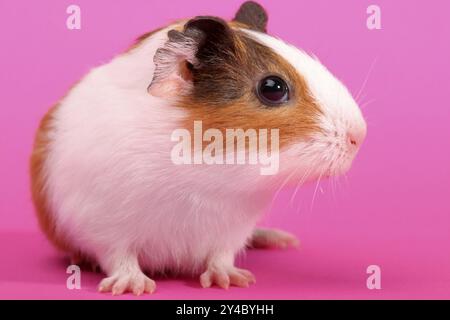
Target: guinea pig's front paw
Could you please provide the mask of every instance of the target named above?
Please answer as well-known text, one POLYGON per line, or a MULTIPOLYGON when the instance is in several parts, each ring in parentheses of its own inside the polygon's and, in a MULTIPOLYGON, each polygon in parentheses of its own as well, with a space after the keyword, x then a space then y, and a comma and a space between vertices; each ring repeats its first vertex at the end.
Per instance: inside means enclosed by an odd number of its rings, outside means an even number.
POLYGON ((247 287, 251 284, 255 283, 255 277, 250 271, 234 267, 221 269, 216 267, 209 267, 200 277, 200 283, 203 288, 208 288, 215 284, 220 287, 224 289, 228 289, 230 285, 241 287, 247 287))
POLYGON ((118 295, 122 294, 126 292, 131 292, 135 295, 138 296, 144 293, 152 293, 156 290, 156 285, 154 281, 146 276, 143 272, 133 274, 121 273, 103 279, 100 283, 98 290, 101 292, 110 292, 114 295, 118 295))

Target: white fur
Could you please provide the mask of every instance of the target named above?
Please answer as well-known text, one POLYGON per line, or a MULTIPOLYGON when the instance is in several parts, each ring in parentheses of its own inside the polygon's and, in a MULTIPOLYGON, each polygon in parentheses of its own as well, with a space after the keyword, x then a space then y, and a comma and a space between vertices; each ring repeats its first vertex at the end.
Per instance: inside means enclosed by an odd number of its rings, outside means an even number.
POLYGON ((113 272, 115 261, 130 251, 139 256, 142 267, 150 271, 161 271, 167 268, 178 271, 198 271, 205 267, 207 260, 217 252, 223 252, 231 257, 243 247, 262 209, 262 205, 252 200, 245 185, 235 186, 236 177, 242 178, 252 170, 241 166, 227 168, 176 166, 170 162, 171 133, 185 116, 184 112, 148 94, 146 89, 152 79, 153 68, 152 57, 156 50, 166 39, 166 32, 161 31, 131 52, 118 57, 109 63, 94 70, 83 79, 62 102, 55 116, 55 130, 51 133, 53 140, 46 168, 48 179, 48 191, 59 230, 83 251, 97 258, 106 272, 113 272), (248 203, 235 200, 246 199, 248 203))
POLYGON ((269 35, 249 30, 242 30, 257 41, 271 48, 278 54, 288 61, 306 81, 311 94, 321 108, 322 114, 318 120, 322 131, 316 134, 309 143, 302 142, 292 145, 286 154, 296 158, 301 157, 304 163, 310 163, 307 167, 314 167, 309 174, 310 176, 339 174, 345 172, 350 166, 356 152, 357 148, 348 147, 349 138, 355 139, 360 145, 366 134, 366 124, 358 106, 346 87, 323 66, 317 58, 310 56, 297 48, 269 35), (317 163, 322 164, 317 167, 317 163))
MULTIPOLYGON (((154 68, 152 57, 167 38, 165 29, 148 38, 137 48, 90 72, 61 103, 55 114, 54 130, 50 133, 53 140, 45 169, 48 194, 58 229, 79 249, 97 259, 104 271, 111 275, 126 270, 140 267, 149 271, 163 271, 167 269, 182 272, 202 272, 207 265, 215 262, 232 267, 235 254, 243 248, 257 221, 269 201, 275 184, 265 187, 258 168, 246 166, 176 166, 170 161, 171 132, 179 127, 185 116, 185 111, 178 109, 161 99, 150 95, 146 90, 152 80, 154 68)), ((325 111, 325 117, 321 120, 325 129, 330 132, 348 130, 352 125, 360 126, 362 117, 346 89, 323 67, 314 59, 272 37, 252 32, 252 36, 271 47, 293 64, 307 80, 316 98, 325 111)), ((291 169, 287 163, 296 157, 297 167, 304 160, 303 172, 315 165, 310 158, 317 154, 320 141, 314 144, 301 141, 285 153, 284 164, 291 169)))

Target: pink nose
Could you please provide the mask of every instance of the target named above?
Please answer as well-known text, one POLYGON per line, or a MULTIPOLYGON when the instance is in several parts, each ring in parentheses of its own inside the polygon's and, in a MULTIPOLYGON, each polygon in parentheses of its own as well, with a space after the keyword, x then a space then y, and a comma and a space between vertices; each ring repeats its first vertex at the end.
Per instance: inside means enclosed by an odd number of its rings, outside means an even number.
POLYGON ((359 148, 364 140, 366 135, 366 129, 364 128, 352 128, 354 129, 350 129, 347 133, 347 142, 351 148, 359 148))

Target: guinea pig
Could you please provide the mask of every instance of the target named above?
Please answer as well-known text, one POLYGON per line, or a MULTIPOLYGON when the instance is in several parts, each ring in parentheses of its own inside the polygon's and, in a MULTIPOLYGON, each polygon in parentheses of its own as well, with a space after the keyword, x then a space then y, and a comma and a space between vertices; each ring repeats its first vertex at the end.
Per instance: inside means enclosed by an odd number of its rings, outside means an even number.
MULTIPOLYGON (((218 286, 224 288, 231 286, 247 287, 256 281, 251 272, 235 267, 235 257, 247 247, 284 247, 298 245, 294 235, 278 230, 256 228, 276 189, 295 181, 309 181, 322 176, 338 175, 347 171, 366 135, 366 124, 359 108, 349 91, 314 57, 266 33, 267 13, 261 6, 253 2, 245 2, 232 21, 214 17, 202 16, 178 22, 140 37, 135 45, 109 62, 92 70, 65 95, 44 117, 37 132, 31 159, 31 182, 33 199, 41 228, 52 243, 72 257, 74 263, 88 262, 99 266, 106 276, 99 285, 99 291, 115 294, 131 292, 137 295, 154 292, 156 285, 150 277, 163 273, 199 276, 201 287, 218 286), (181 129, 194 135, 194 124, 200 120, 203 129, 225 134, 227 129, 256 130, 278 130, 271 144, 279 146, 271 152, 279 158, 279 167, 275 174, 261 174, 261 165, 246 163, 242 164, 185 162, 180 164, 173 161, 174 133, 181 129)), ((205 138, 188 156, 196 156, 206 148, 205 138)), ((231 151, 237 153, 249 145, 247 141, 231 151)), ((219 142, 214 153, 225 147, 225 143, 219 142)))

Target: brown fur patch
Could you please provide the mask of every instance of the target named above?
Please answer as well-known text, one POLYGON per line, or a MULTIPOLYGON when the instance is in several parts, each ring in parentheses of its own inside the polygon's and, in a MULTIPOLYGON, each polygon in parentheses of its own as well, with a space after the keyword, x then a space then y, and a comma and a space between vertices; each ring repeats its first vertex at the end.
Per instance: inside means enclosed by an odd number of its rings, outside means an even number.
POLYGON ((51 141, 49 137, 49 133, 53 128, 54 114, 58 107, 58 103, 48 111, 41 121, 35 137, 34 145, 30 160, 31 188, 32 195, 36 211, 39 224, 41 228, 50 241, 58 248, 64 251, 68 251, 69 247, 67 243, 61 235, 57 234, 56 227, 48 201, 48 196, 46 192, 46 178, 44 170, 45 162, 47 159, 51 141))
POLYGON ((220 51, 213 57, 196 55, 200 62, 198 66, 192 70, 193 84, 193 92, 179 100, 179 106, 189 110, 189 118, 181 125, 188 129, 193 129, 193 122, 200 119, 203 123, 203 129, 215 128, 220 130, 224 133, 226 129, 280 129, 280 148, 300 138, 307 138, 309 134, 320 130, 317 121, 317 115, 321 112, 311 95, 305 79, 282 57, 269 48, 252 39, 241 31, 235 29, 232 34, 232 44, 225 47, 220 47, 220 51), (256 96, 256 84, 267 75, 278 75, 288 83, 290 90, 290 101, 280 106, 271 107, 263 104, 256 96))
POLYGON ((46 179, 44 167, 50 150, 51 139, 48 134, 54 129, 54 115, 60 105, 56 103, 45 115, 42 119, 36 134, 32 153, 30 159, 31 192, 39 225, 41 229, 53 245, 60 250, 69 253, 73 262, 81 265, 88 264, 93 264, 93 260, 77 250, 64 236, 57 228, 49 202, 49 197, 46 188, 46 179))

